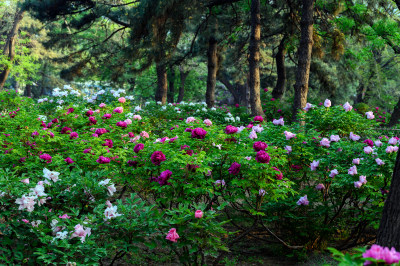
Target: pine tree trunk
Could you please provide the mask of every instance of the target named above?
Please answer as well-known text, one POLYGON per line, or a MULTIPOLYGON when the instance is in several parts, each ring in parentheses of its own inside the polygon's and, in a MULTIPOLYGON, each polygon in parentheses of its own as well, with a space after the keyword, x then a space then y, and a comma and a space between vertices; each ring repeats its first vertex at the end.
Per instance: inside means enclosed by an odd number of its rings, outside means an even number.
POLYGON ((168 96, 167 96, 169 104, 170 103, 174 103, 175 93, 175 70, 172 66, 169 70, 168 79, 169 88, 168 89, 168 96))
POLYGON ((168 87, 167 84, 167 73, 165 64, 159 63, 156 65, 157 79, 157 89, 155 97, 156 102, 161 102, 163 106, 165 103, 166 105, 168 87))
POLYGON ((378 231, 377 242, 380 245, 391 248, 391 247, 395 247, 396 250, 400 250, 400 204, 399 206, 400 198, 400 151, 397 156, 395 167, 390 187, 389 193, 385 202, 382 217, 380 224, 380 227, 378 231))
POLYGON ((215 92, 217 73, 218 69, 217 40, 213 37, 215 36, 211 36, 209 39, 207 55, 208 61, 208 72, 207 81, 206 100, 207 106, 210 108, 214 106, 215 104, 215 92))
POLYGON ((302 12, 300 25, 301 31, 300 44, 298 50, 298 65, 296 75, 296 81, 294 87, 295 92, 293 108, 293 119, 296 119, 296 116, 299 110, 304 108, 306 106, 307 100, 309 78, 311 58, 312 49, 313 41, 313 18, 314 0, 302 0, 302 12))
POLYGON ((277 76, 277 82, 275 87, 272 92, 272 94, 273 98, 277 99, 281 99, 283 96, 285 92, 286 84, 286 73, 285 62, 286 48, 285 46, 286 36, 284 36, 281 41, 278 48, 278 51, 275 58, 276 58, 277 76))
POLYGON ((250 55, 249 58, 249 79, 250 99, 251 111, 252 115, 257 116, 263 116, 264 114, 261 103, 260 94, 260 73, 259 69, 260 51, 261 24, 260 5, 260 0, 251 0, 251 30, 249 50, 250 55))
POLYGON ((27 84, 25 88, 24 95, 24 96, 28 97, 32 97, 31 86, 32 86, 31 84, 27 84))
POLYGON ((389 127, 393 127, 395 125, 399 123, 400 117, 400 97, 399 100, 395 107, 394 108, 393 112, 392 112, 390 120, 388 125, 389 127))
MULTIPOLYGON (((7 56, 9 61, 11 62, 14 60, 15 54, 15 44, 20 24, 22 20, 24 15, 24 11, 20 10, 18 10, 15 15, 13 26, 7 37, 7 38, 4 49, 3 54, 7 56)), ((0 66, 1 69, 4 68, 0 74, 0 89, 3 89, 5 83, 7 79, 10 72, 10 68, 6 66, 0 66)))
POLYGON ((186 79, 190 72, 191 71, 185 72, 180 66, 180 84, 179 91, 178 100, 177 102, 179 103, 183 101, 185 88, 185 83, 186 79))

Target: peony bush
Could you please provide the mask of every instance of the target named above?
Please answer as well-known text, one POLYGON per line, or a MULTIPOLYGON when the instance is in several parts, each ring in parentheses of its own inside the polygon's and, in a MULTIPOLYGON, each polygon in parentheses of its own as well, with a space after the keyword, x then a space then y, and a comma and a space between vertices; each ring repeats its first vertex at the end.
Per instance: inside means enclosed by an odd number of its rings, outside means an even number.
POLYGON ((0 262, 7 264, 83 264, 116 263, 121 260, 147 256, 155 249, 158 262, 169 256, 171 261, 179 261, 184 264, 204 264, 219 259, 224 252, 235 249, 235 245, 246 238, 263 239, 275 244, 308 250, 323 249, 333 242, 342 247, 357 245, 367 236, 376 232, 384 200, 389 186, 398 146, 398 138, 391 136, 381 136, 374 131, 378 122, 369 113, 359 114, 348 102, 342 106, 333 106, 327 101, 321 106, 308 104, 298 119, 305 119, 305 126, 298 123, 287 124, 283 113, 270 121, 262 117, 251 118, 237 107, 230 110, 224 107, 208 109, 203 103, 182 103, 163 106, 158 103, 139 105, 121 91, 107 92, 85 99, 68 86, 65 90, 56 90, 55 97, 34 103, 29 99, 16 97, 3 111, 0 121, 2 151, 0 155, 0 235, 1 243, 0 262))

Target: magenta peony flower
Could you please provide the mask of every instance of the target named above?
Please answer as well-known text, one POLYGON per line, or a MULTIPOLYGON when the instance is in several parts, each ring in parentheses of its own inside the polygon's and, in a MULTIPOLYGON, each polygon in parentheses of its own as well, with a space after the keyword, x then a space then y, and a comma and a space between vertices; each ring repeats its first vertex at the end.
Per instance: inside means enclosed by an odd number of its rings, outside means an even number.
POLYGON ((77 132, 71 132, 70 135, 70 139, 77 139, 79 137, 77 132))
POLYGON ((104 114, 103 116, 103 119, 110 119, 112 115, 107 113, 108 114, 104 114))
POLYGON ((228 170, 230 174, 235 175, 236 175, 240 172, 241 164, 240 164, 236 162, 234 162, 229 168, 228 170))
POLYGON ((111 159, 110 161, 110 158, 102 156, 98 156, 100 157, 96 160, 97 163, 102 164, 106 164, 110 163, 111 159))
POLYGON ((69 157, 68 157, 64 160, 67 164, 71 164, 75 162, 69 157))
POLYGON ((61 134, 66 134, 70 131, 72 131, 72 129, 67 127, 63 127, 61 131, 61 134))
POLYGON ((116 126, 118 126, 122 128, 126 128, 127 127, 127 123, 124 121, 120 121, 116 123, 116 126))
POLYGON ((39 158, 44 160, 48 163, 50 163, 52 161, 52 157, 48 154, 41 154, 39 157, 39 158))
POLYGON ((268 146, 265 142, 259 141, 255 142, 254 141, 253 148, 256 153, 257 152, 261 150, 265 151, 268 146))
POLYGON ((110 139, 105 139, 105 143, 101 145, 106 146, 108 147, 111 148, 113 147, 113 141, 110 139))
POLYGON ((99 128, 95 130, 95 133, 99 136, 100 136, 106 133, 108 131, 104 128, 99 128))
POLYGON ((278 180, 282 180, 283 179, 283 175, 281 171, 276 167, 273 167, 273 169, 279 173, 275 174, 276 179, 278 180))
POLYGON ((92 110, 88 110, 86 113, 86 116, 91 117, 89 116, 93 115, 94 112, 92 110))
POLYGON ((262 163, 269 163, 270 159, 270 157, 268 153, 262 150, 258 151, 255 158, 257 162, 262 163))
MULTIPOLYGON (((363 258, 372 258, 378 260, 384 260, 386 264, 391 264, 398 263, 400 260, 400 253, 396 251, 393 247, 390 249, 387 247, 382 247, 378 245, 374 244, 375 245, 372 245, 370 249, 366 250, 365 254, 364 252, 363 254, 363 258)), ((367 261, 363 264, 366 265, 372 264, 372 262, 368 261, 367 261)))
POLYGON ((368 139, 366 139, 363 143, 367 144, 368 146, 373 147, 374 146, 374 142, 372 140, 368 139))
POLYGON ((238 130, 238 128, 234 126, 230 125, 227 125, 225 129, 225 133, 228 134, 233 134, 237 132, 238 130))
POLYGON ((175 228, 171 228, 168 233, 166 237, 166 239, 173 242, 177 242, 177 238, 178 239, 180 238, 178 234, 177 233, 175 228))
POLYGON ((192 138, 200 139, 204 139, 207 133, 207 131, 202 128, 196 128, 192 130, 191 135, 192 138))
POLYGON ((263 117, 261 116, 255 116, 253 120, 255 121, 253 122, 260 122, 260 123, 264 121, 263 117))
POLYGON ((118 107, 114 109, 113 112, 116 113, 122 113, 123 111, 123 107, 118 107))
POLYGON ((134 147, 133 151, 136 153, 139 153, 140 150, 144 149, 144 144, 140 143, 139 143, 134 147))
POLYGON ((200 210, 196 210, 195 213, 195 218, 198 218, 199 219, 203 217, 203 212, 200 210))
POLYGON ((167 181, 171 178, 172 174, 172 172, 170 170, 166 170, 162 172, 161 172, 160 176, 157 178, 157 182, 162 186, 166 185, 170 185, 171 184, 167 181))
POLYGON ((165 161, 166 159, 166 158, 162 151, 155 151, 151 156, 151 161, 154 165, 158 165, 157 166, 161 164, 161 162, 165 161))
POLYGON ((97 123, 97 119, 96 121, 95 117, 91 116, 89 118, 90 123, 94 125, 98 124, 97 123))

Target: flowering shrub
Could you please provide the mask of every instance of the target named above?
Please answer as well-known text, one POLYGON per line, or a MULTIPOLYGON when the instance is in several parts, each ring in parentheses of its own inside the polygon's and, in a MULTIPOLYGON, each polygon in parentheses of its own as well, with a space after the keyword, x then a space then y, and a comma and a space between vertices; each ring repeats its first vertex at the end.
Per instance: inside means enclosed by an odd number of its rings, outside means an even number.
POLYGON ((163 106, 155 102, 136 107, 118 92, 113 93, 113 100, 92 100, 87 104, 74 92, 70 97, 80 98, 77 102, 55 103, 55 99, 44 100, 33 107, 31 102, 20 102, 11 113, 0 117, 0 139, 3 151, 0 155, 0 216, 0 240, 7 245, 0 258, 5 264, 51 264, 72 262, 94 264, 107 260, 115 261, 126 255, 142 255, 143 246, 150 248, 160 247, 172 251, 180 262, 190 264, 204 264, 209 257, 218 257, 220 251, 228 250, 233 244, 256 231, 263 231, 274 239, 309 249, 324 248, 329 241, 339 239, 346 245, 357 243, 356 233, 360 238, 366 229, 376 230, 379 215, 388 189, 398 145, 398 138, 375 135, 371 129, 376 122, 354 111, 350 105, 313 107, 309 104, 301 116, 306 122, 305 127, 297 123, 289 125, 283 117, 276 117, 276 122, 262 118, 250 119, 222 109, 208 109, 202 104, 179 104, 163 106))

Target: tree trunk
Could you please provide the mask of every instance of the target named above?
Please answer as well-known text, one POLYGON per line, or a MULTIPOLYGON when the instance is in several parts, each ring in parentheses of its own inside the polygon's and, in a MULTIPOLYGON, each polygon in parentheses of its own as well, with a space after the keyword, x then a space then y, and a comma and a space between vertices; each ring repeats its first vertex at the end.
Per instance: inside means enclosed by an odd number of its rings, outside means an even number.
POLYGON ((314 0, 302 0, 302 12, 300 25, 301 31, 300 44, 298 50, 298 65, 296 75, 296 81, 294 87, 295 92, 293 108, 293 119, 295 119, 299 109, 303 109, 306 105, 307 101, 308 88, 310 69, 311 57, 313 41, 313 18, 314 0))
POLYGON ((230 92, 234 99, 234 103, 237 104, 241 103, 240 102, 240 97, 237 91, 236 86, 237 88, 236 84, 234 85, 231 84, 227 77, 223 76, 225 77, 220 77, 219 80, 227 89, 230 92))
POLYGON ((136 82, 136 79, 135 78, 131 78, 129 79, 128 80, 129 86, 128 91, 131 93, 135 92, 134 91, 135 86, 136 82))
POLYGON ((29 97, 33 96, 32 95, 31 88, 32 85, 31 84, 27 84, 25 88, 24 95, 24 96, 29 97))
POLYGON ((399 206, 400 198, 400 152, 398 152, 394 170, 388 196, 385 202, 379 229, 377 237, 377 244, 390 248, 394 246, 396 250, 400 250, 400 204, 399 206))
POLYGON ((389 127, 393 127, 395 125, 399 123, 400 117, 400 97, 399 100, 395 107, 394 108, 393 112, 392 112, 390 120, 388 125, 389 127))
POLYGON ((250 55, 249 58, 249 79, 250 99, 251 111, 252 115, 259 116, 263 116, 264 114, 261 103, 260 94, 260 73, 259 69, 260 51, 261 24, 260 5, 260 0, 251 0, 251 30, 249 50, 250 55))
POLYGON ((215 102, 215 94, 216 80, 218 68, 217 41, 214 37, 215 36, 211 36, 209 39, 207 55, 208 61, 208 72, 207 81, 206 100, 207 106, 210 108, 214 106, 215 102))
POLYGON ((285 92, 286 84, 286 74, 285 61, 286 49, 285 44, 286 40, 286 36, 285 34, 281 41, 278 48, 278 51, 275 57, 276 58, 277 76, 277 82, 275 87, 272 92, 272 94, 273 98, 277 99, 281 99, 283 96, 285 92))
MULTIPOLYGON (((7 37, 7 40, 6 40, 4 49, 3 54, 7 56, 9 61, 12 63, 14 59, 15 55, 15 44, 20 24, 21 20, 22 20, 24 15, 24 11, 20 10, 17 10, 16 14, 14 19, 13 26, 7 37)), ((9 67, 5 65, 6 66, 0 66, 0 69, 3 69, 1 73, 0 74, 0 89, 3 89, 5 83, 10 72, 10 68, 9 67)))
POLYGON ((165 103, 166 105, 168 87, 167 84, 167 73, 165 64, 161 63, 158 63, 156 66, 157 78, 157 89, 155 97, 156 102, 161 102, 163 106, 165 103))
POLYGON ((167 96, 169 104, 170 103, 174 103, 175 93, 175 69, 172 67, 169 68, 168 81, 169 85, 168 92, 168 96, 167 96))
POLYGON ((181 66, 180 68, 180 83, 178 99, 178 103, 182 102, 184 97, 185 83, 187 76, 189 75, 190 71, 185 72, 181 66))

